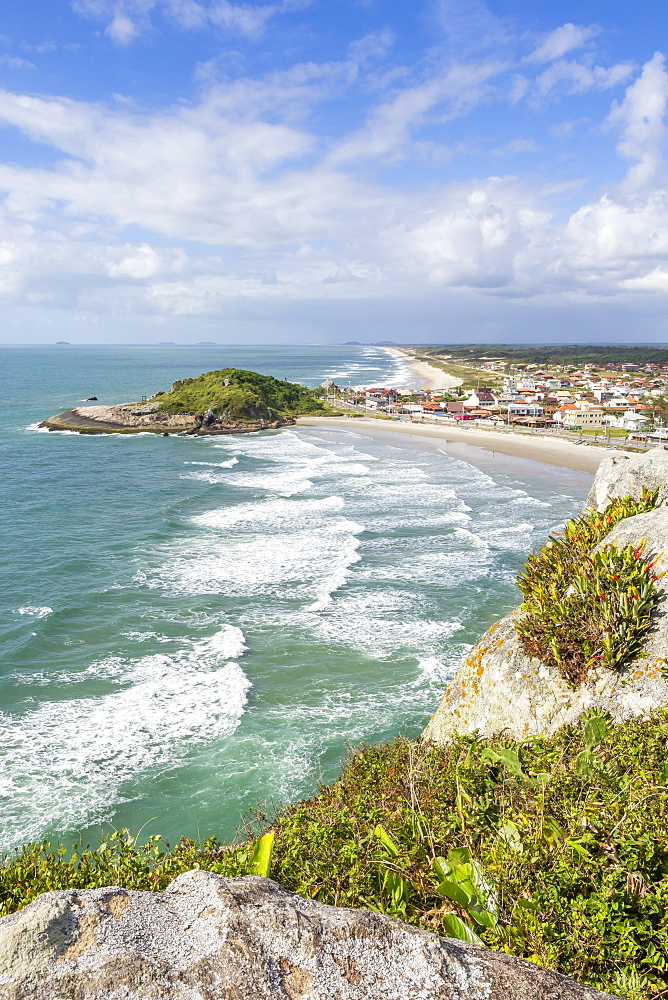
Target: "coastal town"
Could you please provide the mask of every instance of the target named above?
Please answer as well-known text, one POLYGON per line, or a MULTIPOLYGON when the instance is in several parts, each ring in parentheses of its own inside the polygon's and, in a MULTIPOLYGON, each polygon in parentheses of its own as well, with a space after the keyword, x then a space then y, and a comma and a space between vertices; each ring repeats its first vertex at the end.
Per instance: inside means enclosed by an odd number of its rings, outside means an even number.
POLYGON ((449 424, 520 430, 563 431, 603 438, 627 438, 642 443, 668 442, 666 394, 668 390, 668 366, 649 364, 562 366, 558 370, 543 368, 535 364, 505 365, 502 371, 494 359, 479 363, 477 385, 466 387, 448 375, 446 365, 436 368, 430 358, 429 366, 434 377, 418 389, 377 386, 356 390, 351 387, 340 387, 330 380, 323 382, 320 388, 338 405, 364 414, 449 424))

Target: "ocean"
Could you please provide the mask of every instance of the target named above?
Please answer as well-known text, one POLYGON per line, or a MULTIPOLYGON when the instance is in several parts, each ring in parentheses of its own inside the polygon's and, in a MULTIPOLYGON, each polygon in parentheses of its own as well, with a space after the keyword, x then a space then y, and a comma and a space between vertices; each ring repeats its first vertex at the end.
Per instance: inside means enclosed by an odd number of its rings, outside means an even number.
POLYGON ((101 404, 136 399, 213 368, 242 367, 315 386, 327 377, 342 385, 409 384, 412 376, 405 363, 374 347, 60 347, 0 348, 3 578, 0 598, 0 849, 34 840, 95 841, 101 825, 163 834, 171 843, 181 836, 231 838, 248 818, 314 793, 319 783, 334 779, 344 757, 360 744, 419 734, 462 658, 481 632, 519 602, 514 579, 523 557, 583 504, 592 477, 472 448, 330 427, 293 427, 256 434, 200 438, 47 433, 36 423, 95 394, 101 404))

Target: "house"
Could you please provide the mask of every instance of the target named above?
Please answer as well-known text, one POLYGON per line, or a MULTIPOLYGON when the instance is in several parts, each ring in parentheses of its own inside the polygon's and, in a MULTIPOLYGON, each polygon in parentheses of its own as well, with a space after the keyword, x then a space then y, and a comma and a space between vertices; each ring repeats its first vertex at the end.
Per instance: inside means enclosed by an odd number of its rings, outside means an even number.
POLYGON ((392 388, 382 390, 381 395, 382 399, 387 403, 396 403, 398 399, 398 394, 396 390, 392 388))
POLYGON ((470 409, 476 409, 486 405, 496 405, 497 399, 491 389, 487 388, 479 388, 473 390, 468 398, 463 403, 465 410, 470 409))
POLYGON ((582 430, 589 429, 601 428, 603 424, 604 416, 602 407, 596 407, 586 404, 582 406, 578 406, 573 404, 565 404, 558 409, 555 413, 554 418, 557 423, 561 424, 566 428, 582 430))
POLYGON ((508 416, 511 420, 514 417, 542 417, 544 411, 541 405, 526 401, 509 403, 507 410, 508 416))
POLYGON ((626 411, 621 417, 617 418, 617 426, 623 429, 633 432, 637 432, 648 427, 650 421, 646 416, 632 409, 626 411))

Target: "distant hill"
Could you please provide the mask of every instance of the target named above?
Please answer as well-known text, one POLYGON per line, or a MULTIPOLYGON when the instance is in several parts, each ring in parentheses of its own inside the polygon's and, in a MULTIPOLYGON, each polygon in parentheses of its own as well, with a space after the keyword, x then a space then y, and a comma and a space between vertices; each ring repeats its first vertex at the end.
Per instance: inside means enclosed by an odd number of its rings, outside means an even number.
POLYGON ((259 421, 276 421, 308 413, 325 413, 330 410, 313 391, 295 383, 287 382, 246 370, 228 368, 206 373, 194 379, 187 379, 174 382, 170 391, 156 395, 155 400, 159 401, 159 411, 175 414, 204 414, 210 411, 220 420, 253 423, 259 421))

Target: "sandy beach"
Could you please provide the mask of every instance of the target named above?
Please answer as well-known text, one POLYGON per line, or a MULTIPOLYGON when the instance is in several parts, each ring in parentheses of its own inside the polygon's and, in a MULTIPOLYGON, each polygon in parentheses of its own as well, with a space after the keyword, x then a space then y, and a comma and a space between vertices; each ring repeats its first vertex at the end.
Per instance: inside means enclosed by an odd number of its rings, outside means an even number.
POLYGON ((418 377, 420 388, 429 390, 448 389, 461 385, 462 380, 449 375, 440 369, 416 358, 414 354, 404 349, 389 347, 382 347, 389 353, 406 361, 418 377))
POLYGON ((591 446, 584 446, 552 438, 478 429, 464 429, 454 426, 443 426, 396 421, 392 422, 375 418, 339 417, 307 417, 299 417, 298 423, 302 425, 328 427, 336 426, 351 430, 407 438, 437 440, 463 443, 492 452, 540 462, 549 465, 594 474, 603 458, 611 452, 591 446))

